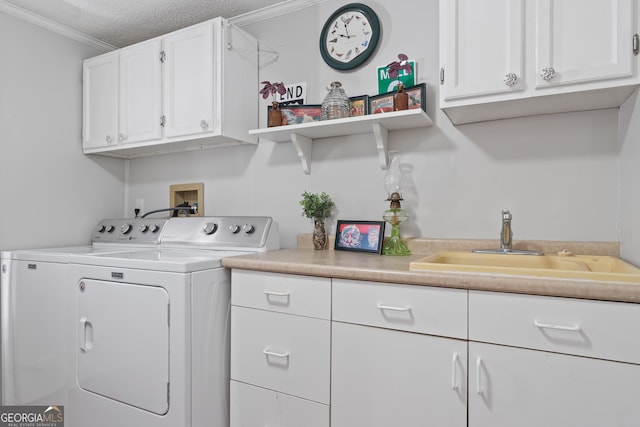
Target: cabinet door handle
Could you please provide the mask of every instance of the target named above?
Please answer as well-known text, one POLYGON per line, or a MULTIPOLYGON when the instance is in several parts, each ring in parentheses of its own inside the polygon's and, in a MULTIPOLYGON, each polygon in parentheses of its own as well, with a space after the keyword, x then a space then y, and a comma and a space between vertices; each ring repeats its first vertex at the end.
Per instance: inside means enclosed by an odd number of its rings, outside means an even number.
POLYGON ((539 328, 544 329, 550 329, 566 331, 571 331, 576 332, 581 330, 581 329, 580 325, 569 326, 552 324, 540 322, 536 320, 533 321, 534 325, 539 328))
POLYGON ((289 291, 280 292, 274 291, 264 290, 264 294, 268 296, 287 297, 291 296, 290 295, 289 291))
POLYGON ((383 310, 406 312, 411 310, 411 306, 402 307, 390 306, 384 305, 379 303, 377 306, 378 309, 383 310))
POLYGON ((270 356, 284 358, 288 358, 290 354, 289 352, 283 353, 279 353, 271 351, 267 348, 266 347, 263 351, 263 352, 266 356, 270 356))
POLYGON ((482 383, 481 378, 482 360, 481 356, 478 356, 476 360, 476 393, 480 395, 483 393, 482 383))
POLYGON ((454 352, 452 359, 452 364, 451 368, 452 372, 451 381, 451 388, 454 390, 458 390, 457 379, 457 366, 458 356, 457 352, 454 352))

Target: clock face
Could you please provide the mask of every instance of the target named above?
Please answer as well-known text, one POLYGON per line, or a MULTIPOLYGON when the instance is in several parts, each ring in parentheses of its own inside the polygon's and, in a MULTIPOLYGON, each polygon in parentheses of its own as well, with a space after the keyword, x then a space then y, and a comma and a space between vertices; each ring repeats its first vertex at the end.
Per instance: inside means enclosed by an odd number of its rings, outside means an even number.
POLYGON ((374 11, 365 5, 353 3, 338 9, 326 22, 323 28, 320 39, 320 48, 321 54, 326 63, 336 69, 345 70, 354 68, 362 64, 373 54, 378 42, 380 31, 379 21, 374 11))

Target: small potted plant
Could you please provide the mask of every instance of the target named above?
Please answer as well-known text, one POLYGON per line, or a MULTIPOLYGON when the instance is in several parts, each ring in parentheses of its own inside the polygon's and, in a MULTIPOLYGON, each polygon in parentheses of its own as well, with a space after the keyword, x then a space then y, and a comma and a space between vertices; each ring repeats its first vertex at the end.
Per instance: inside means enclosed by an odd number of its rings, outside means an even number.
POLYGON ((399 73, 403 70, 409 73, 413 73, 413 69, 407 55, 400 53, 402 54, 398 54, 398 61, 394 61, 387 65, 387 67, 389 74, 389 78, 398 79, 397 92, 394 96, 394 111, 403 110, 408 109, 408 95, 404 90, 404 84, 399 79, 399 73))
POLYGON ((300 204, 303 208, 302 215, 310 219, 314 219, 314 227, 313 238, 314 248, 319 250, 325 249, 327 240, 324 220, 330 216, 335 205, 330 196, 323 192, 319 194, 315 193, 313 194, 306 191, 302 194, 302 198, 300 204))
POLYGON ((286 92, 286 88, 283 82, 276 83, 272 83, 268 81, 262 81, 261 84, 265 86, 258 92, 262 95, 263 99, 267 99, 271 94, 272 98, 272 108, 269 115, 269 121, 268 126, 271 127, 275 126, 279 126, 283 124, 282 112, 279 108, 279 104, 276 100, 276 94, 284 95, 286 92))

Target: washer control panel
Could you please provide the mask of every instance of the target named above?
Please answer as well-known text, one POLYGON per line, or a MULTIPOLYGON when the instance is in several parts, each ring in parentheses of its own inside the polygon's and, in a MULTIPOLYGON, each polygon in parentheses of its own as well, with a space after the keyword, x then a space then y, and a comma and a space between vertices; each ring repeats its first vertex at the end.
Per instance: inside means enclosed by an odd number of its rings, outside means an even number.
POLYGON ((162 231, 169 219, 145 218, 121 218, 119 219, 103 219, 97 226, 92 236, 92 242, 109 243, 118 243, 155 244, 159 244, 162 231))

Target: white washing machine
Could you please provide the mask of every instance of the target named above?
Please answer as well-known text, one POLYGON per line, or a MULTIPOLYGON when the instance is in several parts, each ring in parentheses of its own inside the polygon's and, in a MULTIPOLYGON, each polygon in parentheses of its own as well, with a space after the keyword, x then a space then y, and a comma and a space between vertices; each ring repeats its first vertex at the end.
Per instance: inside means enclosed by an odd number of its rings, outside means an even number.
POLYGON ((96 243, 92 245, 11 251, 1 252, 0 301, 0 314, 1 346, 2 404, 7 405, 67 405, 67 398, 70 387, 69 377, 72 366, 71 343, 67 332, 72 324, 72 303, 69 285, 68 267, 70 255, 122 251, 128 250, 133 246, 140 248, 151 247, 159 244, 159 238, 166 219, 136 219, 132 220, 108 219, 100 222, 96 229, 93 239, 96 243), (126 224, 136 226, 126 235, 122 235, 122 227, 126 224))
POLYGON ((159 248, 115 253, 70 255, 70 270, 74 292, 74 358, 73 387, 70 394, 66 422, 69 427, 108 427, 119 426, 152 427, 225 427, 229 425, 229 345, 230 271, 221 266, 221 259, 227 256, 279 249, 278 225, 268 217, 179 217, 169 219, 163 230, 159 248))

